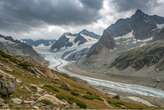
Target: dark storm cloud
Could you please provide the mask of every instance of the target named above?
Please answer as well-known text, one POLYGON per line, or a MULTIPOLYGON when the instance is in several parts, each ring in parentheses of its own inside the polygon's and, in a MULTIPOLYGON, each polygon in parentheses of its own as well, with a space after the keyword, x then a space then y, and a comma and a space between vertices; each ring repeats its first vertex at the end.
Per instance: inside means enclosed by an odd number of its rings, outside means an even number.
POLYGON ((113 0, 111 1, 115 4, 113 5, 116 5, 116 9, 119 11, 128 11, 133 10, 140 9, 144 11, 149 11, 154 7, 158 5, 158 1, 156 0, 113 0))
POLYGON ((88 24, 95 21, 100 18, 99 14, 99 10, 102 8, 102 4, 103 0, 0 0, 0 29, 2 30, 19 31, 28 31, 26 30, 33 28, 31 27, 36 27, 47 24, 58 25, 75 25, 88 24))

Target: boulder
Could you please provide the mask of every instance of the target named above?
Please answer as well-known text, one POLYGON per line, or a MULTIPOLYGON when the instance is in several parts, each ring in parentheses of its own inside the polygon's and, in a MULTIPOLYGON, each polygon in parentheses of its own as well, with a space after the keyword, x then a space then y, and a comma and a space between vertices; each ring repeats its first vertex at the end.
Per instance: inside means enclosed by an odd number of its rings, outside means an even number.
POLYGON ((16 79, 12 77, 5 75, 4 75, 0 73, 0 95, 4 96, 8 96, 13 93, 16 89, 16 79))
POLYGON ((53 105, 55 107, 63 107, 67 104, 65 103, 54 96, 53 95, 45 94, 46 95, 39 97, 41 98, 38 98, 37 102, 43 102, 44 103, 53 105))

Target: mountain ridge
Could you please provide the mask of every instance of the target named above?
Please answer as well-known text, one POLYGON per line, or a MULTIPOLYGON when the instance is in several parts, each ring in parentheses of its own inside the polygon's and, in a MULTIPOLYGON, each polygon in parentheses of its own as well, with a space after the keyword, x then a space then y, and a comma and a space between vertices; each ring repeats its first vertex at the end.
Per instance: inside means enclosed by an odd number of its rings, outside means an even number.
POLYGON ((78 33, 73 34, 69 32, 65 33, 52 45, 50 50, 52 51, 56 50, 54 51, 57 51, 63 48, 70 48, 68 47, 78 46, 85 43, 90 41, 95 40, 100 36, 92 32, 88 31, 84 29, 85 30, 83 30, 78 33))
POLYGON ((84 60, 82 59, 84 63, 90 61, 91 60, 96 63, 107 61, 107 59, 111 59, 107 56, 110 56, 111 52, 109 51, 115 51, 116 49, 120 49, 121 52, 124 46, 120 44, 124 44, 127 49, 129 48, 133 48, 136 46, 146 45, 146 42, 151 42, 157 36, 159 36, 160 30, 164 27, 162 27, 164 23, 164 17, 162 17, 155 15, 150 15, 146 14, 140 10, 136 10, 136 12, 131 16, 127 18, 117 20, 114 24, 110 25, 107 29, 104 30, 103 34, 100 39, 96 44, 91 47, 88 53, 86 58, 84 60), (131 33, 130 38, 126 38, 125 40, 124 36, 129 34, 130 33, 131 33), (117 38, 121 38, 120 39, 121 42, 118 42, 117 38), (130 43, 129 45, 127 44, 130 43))
POLYGON ((18 40, 14 40, 12 37, 8 36, 6 36, 0 35, 0 50, 1 50, 8 53, 12 55, 24 56, 25 57, 30 57, 34 60, 39 62, 43 64, 47 63, 44 59, 44 58, 39 55, 32 47, 18 40))

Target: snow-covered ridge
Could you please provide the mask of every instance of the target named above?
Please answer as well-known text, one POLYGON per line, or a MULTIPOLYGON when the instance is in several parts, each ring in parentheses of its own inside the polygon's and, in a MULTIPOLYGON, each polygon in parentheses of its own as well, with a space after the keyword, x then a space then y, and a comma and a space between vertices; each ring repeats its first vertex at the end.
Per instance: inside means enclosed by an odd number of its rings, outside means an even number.
POLYGON ((70 60, 73 61, 78 59, 85 55, 86 55, 87 52, 92 45, 98 41, 98 38, 96 37, 100 36, 92 32, 90 32, 86 30, 83 30, 78 33, 72 34, 74 33, 65 33, 52 45, 50 50, 54 52, 55 53, 60 54, 59 56, 64 59, 66 60, 70 60))

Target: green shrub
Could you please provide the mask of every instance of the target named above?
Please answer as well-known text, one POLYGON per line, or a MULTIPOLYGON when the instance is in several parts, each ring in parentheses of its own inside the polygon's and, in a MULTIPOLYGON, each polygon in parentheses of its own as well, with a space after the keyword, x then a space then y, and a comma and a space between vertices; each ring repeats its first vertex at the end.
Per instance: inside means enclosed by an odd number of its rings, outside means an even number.
POLYGON ((98 100, 102 100, 99 96, 93 95, 87 95, 89 94, 82 96, 87 99, 92 100, 97 99, 98 100))

